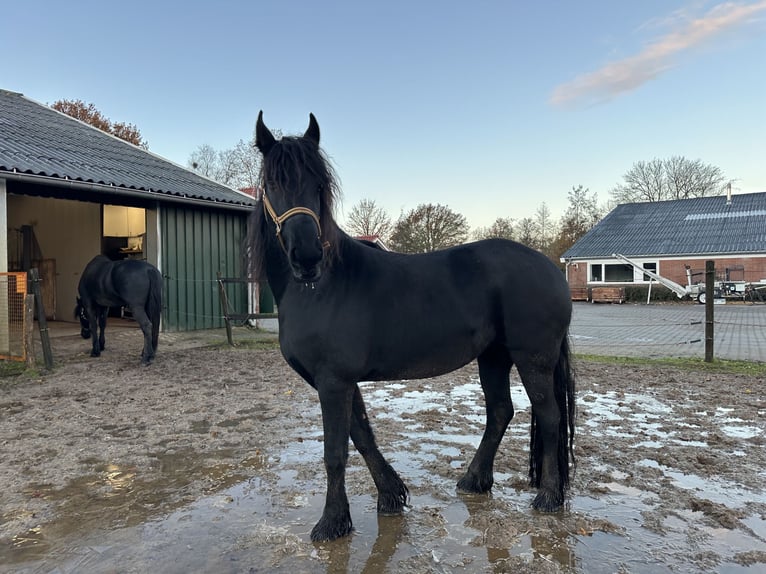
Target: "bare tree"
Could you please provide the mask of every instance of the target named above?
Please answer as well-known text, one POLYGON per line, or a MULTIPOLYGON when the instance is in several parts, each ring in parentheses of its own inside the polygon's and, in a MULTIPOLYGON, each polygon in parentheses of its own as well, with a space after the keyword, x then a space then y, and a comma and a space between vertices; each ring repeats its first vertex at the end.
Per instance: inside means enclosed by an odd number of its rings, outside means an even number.
POLYGON ((429 204, 421 204, 416 208, 401 216, 394 227, 390 240, 390 244, 393 250, 406 253, 419 253, 435 251, 463 243, 468 237, 469 227, 464 216, 454 212, 448 206, 429 204))
POLYGON ((623 176, 623 182, 615 186, 610 192, 614 200, 618 203, 648 202, 710 196, 719 193, 725 182, 725 178, 720 168, 709 164, 704 164, 700 159, 692 161, 680 156, 674 156, 665 160, 655 159, 649 162, 639 161, 623 176))
POLYGON ((579 185, 568 192, 569 205, 559 224, 559 231, 549 247, 549 257, 558 264, 561 255, 594 226, 598 223, 603 214, 603 210, 598 206, 597 194, 590 192, 588 188, 579 185))
POLYGON ((537 239, 538 233, 535 221, 530 218, 521 218, 516 225, 516 237, 519 242, 529 247, 534 248, 538 247, 537 239))
MULTIPOLYGON (((187 164, 191 169, 224 185, 237 189, 252 188, 256 187, 262 159, 255 146, 255 132, 250 141, 241 140, 232 148, 219 151, 207 144, 200 145, 190 156, 187 164)), ((280 138, 282 134, 279 130, 274 130, 275 137, 280 138)))
POLYGON ((478 240, 492 238, 514 239, 513 219, 509 217, 504 218, 499 217, 488 227, 476 229, 473 234, 474 239, 478 240))
POLYGON ((347 218, 346 228, 350 234, 360 236, 376 236, 381 238, 384 242, 388 242, 393 226, 391 219, 384 209, 378 206, 374 200, 366 199, 362 199, 352 207, 347 218))
POLYGON ((554 232, 554 223, 552 219, 550 210, 545 202, 543 202, 536 211, 534 220, 537 233, 537 245, 539 249, 545 251, 545 250, 549 244, 554 232))
POLYGON ((219 167, 219 163, 218 152, 208 144, 203 144, 193 151, 188 161, 188 166, 198 173, 213 180, 217 180, 219 167))
POLYGON ((143 138, 138 128, 132 124, 120 122, 112 122, 97 109, 93 103, 86 104, 81 100, 69 100, 63 99, 55 102, 50 106, 54 109, 135 145, 144 149, 148 149, 148 144, 143 138))
POLYGON ((566 211, 560 222, 560 234, 564 234, 573 244, 596 224, 601 219, 603 212, 599 206, 596 192, 591 195, 590 190, 580 185, 568 192, 568 197, 569 203, 566 211))
POLYGON ((240 140, 234 148, 218 151, 207 144, 200 145, 191 155, 188 161, 188 166, 195 171, 224 185, 237 189, 256 187, 261 158, 253 144, 240 140))

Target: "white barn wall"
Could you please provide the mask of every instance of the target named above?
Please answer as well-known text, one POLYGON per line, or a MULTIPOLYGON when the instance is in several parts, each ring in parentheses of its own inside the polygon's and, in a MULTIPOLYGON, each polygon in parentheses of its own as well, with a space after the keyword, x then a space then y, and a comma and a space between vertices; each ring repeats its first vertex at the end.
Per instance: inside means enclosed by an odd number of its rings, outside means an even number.
POLYGON ((9 194, 7 200, 8 230, 18 229, 23 225, 31 225, 44 258, 56 260, 56 320, 74 321, 73 314, 80 274, 89 260, 101 252, 101 204, 76 201, 16 195, 9 194))

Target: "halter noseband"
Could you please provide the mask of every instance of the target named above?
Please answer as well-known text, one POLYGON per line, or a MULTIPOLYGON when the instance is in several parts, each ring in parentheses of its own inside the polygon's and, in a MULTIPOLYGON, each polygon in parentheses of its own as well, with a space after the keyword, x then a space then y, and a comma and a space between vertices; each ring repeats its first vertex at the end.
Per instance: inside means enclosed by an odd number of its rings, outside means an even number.
POLYGON ((263 195, 263 201, 266 211, 276 226, 276 235, 284 251, 287 252, 281 233, 281 229, 284 222, 291 217, 301 214, 310 216, 314 221, 317 227, 318 237, 321 240, 322 233, 319 216, 309 208, 303 207, 294 207, 288 210, 281 215, 277 215, 264 190, 263 195))

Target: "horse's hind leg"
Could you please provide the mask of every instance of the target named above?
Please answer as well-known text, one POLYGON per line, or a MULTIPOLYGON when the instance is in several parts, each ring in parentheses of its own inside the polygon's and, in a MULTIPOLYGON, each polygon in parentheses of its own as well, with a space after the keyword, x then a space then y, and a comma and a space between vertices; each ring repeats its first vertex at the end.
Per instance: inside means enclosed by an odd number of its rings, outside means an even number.
POLYGON ((377 509, 379 513, 388 514, 396 514, 402 512, 408 501, 408 489, 393 468, 384 458, 378 448, 366 411, 363 399, 359 387, 355 385, 352 408, 351 428, 350 433, 356 449, 363 457, 378 490, 377 509))
POLYGON ((351 427, 352 405, 355 385, 338 381, 324 382, 315 382, 319 395, 322 413, 324 436, 324 461, 327 477, 327 486, 326 499, 322 517, 312 530, 310 539, 314 542, 332 540, 348 535, 353 529, 345 486, 345 472, 348 456, 348 446, 351 427))
POLYGON ((493 484, 493 466, 496 453, 503 436, 514 414, 510 391, 509 375, 512 364, 509 354, 504 347, 496 346, 490 348, 478 357, 480 380, 485 397, 487 422, 482 439, 477 451, 466 472, 457 485, 458 489, 465 492, 481 493, 489 491, 493 484))
MULTIPOLYGON (((99 351, 103 351, 105 348, 105 333, 104 333, 107 321, 107 317, 109 309, 108 307, 100 307, 97 312, 98 322, 98 329, 94 333, 98 332, 98 339, 99 351)), ((95 337, 94 339, 94 349, 95 347, 95 337)))
POLYGON ((532 423, 530 453, 530 473, 531 485, 539 489, 532 505, 537 511, 550 512, 558 510, 564 502, 564 492, 569 468, 559 468, 559 452, 562 440, 561 412, 556 396, 554 384, 554 365, 540 357, 531 358, 525 354, 519 357, 514 357, 521 378, 531 403, 532 411, 532 423))
POLYGON ((135 319, 138 323, 143 334, 144 342, 141 357, 141 361, 142 365, 149 365, 154 358, 155 350, 153 343, 152 330, 152 324, 143 308, 137 305, 131 307, 135 319))
POLYGON ((88 325, 90 332, 92 349, 91 352, 91 357, 99 357, 105 346, 104 330, 106 322, 106 315, 108 308, 103 308, 95 305, 91 306, 86 306, 86 315, 88 319, 88 325))

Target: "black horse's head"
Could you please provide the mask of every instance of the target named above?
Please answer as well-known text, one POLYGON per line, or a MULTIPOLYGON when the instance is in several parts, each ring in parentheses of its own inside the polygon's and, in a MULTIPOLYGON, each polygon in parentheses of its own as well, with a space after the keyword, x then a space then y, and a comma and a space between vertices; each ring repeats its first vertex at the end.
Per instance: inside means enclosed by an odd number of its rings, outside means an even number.
POLYGON ((319 146, 320 133, 318 123, 311 113, 309 125, 303 136, 276 139, 264 123, 260 111, 256 126, 256 145, 263 155, 263 161, 260 178, 263 191, 262 203, 271 233, 275 234, 287 258, 290 270, 295 280, 302 282, 315 282, 320 279, 327 256, 328 248, 332 248, 337 226, 332 218, 332 203, 337 189, 333 171, 319 146))
POLYGON ((84 307, 79 297, 76 300, 76 306, 74 311, 74 315, 75 319, 79 319, 81 326, 81 335, 83 339, 89 339, 91 336, 90 326, 88 318, 84 307))

